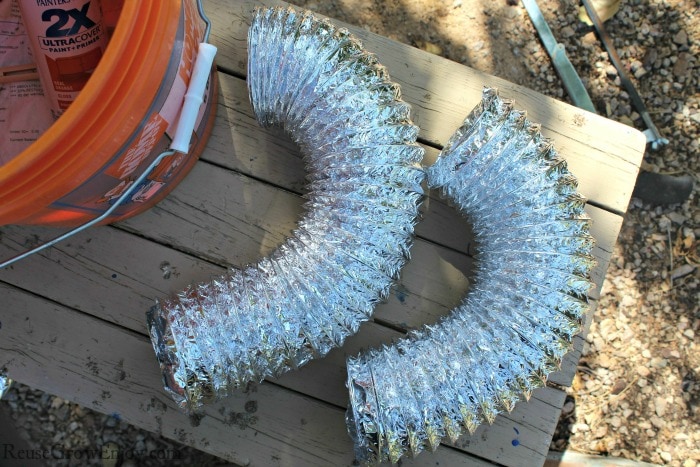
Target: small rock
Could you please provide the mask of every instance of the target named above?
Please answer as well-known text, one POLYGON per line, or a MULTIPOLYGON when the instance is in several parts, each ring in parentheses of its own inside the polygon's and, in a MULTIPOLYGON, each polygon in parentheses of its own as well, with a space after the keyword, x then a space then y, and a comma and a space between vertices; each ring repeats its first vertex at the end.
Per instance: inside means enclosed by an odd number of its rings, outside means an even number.
POLYGON ((640 79, 641 78, 647 74, 647 70, 643 67, 638 67, 633 73, 633 74, 636 79, 640 79))
POLYGON ((608 433, 608 429, 607 425, 602 425, 595 429, 594 434, 594 438, 601 438, 605 437, 608 433))
POLYGON ((671 212, 666 214, 667 217, 673 222, 679 224, 679 225, 684 223, 687 219, 687 217, 682 214, 675 212, 671 212))
POLYGON ((663 418, 652 415, 649 419, 649 420, 654 427, 655 428, 659 428, 657 429, 662 430, 665 426, 666 428, 666 423, 663 418))
POLYGON ((674 76, 679 77, 686 76, 689 66, 689 59, 690 57, 688 53, 683 52, 679 54, 676 62, 673 67, 672 71, 674 76))
POLYGON ((670 453, 666 451, 662 451, 659 455, 660 455, 661 459, 666 462, 670 462, 673 460, 671 455, 670 453))
POLYGON ((685 30, 680 30, 679 32, 674 35, 672 41, 676 44, 680 46, 686 46, 688 41, 688 36, 685 30))
POLYGON ((569 38, 575 35, 575 32, 573 28, 569 26, 566 26, 562 28, 560 32, 562 37, 566 38, 569 38))
POLYGON ((70 413, 70 407, 67 405, 63 405, 54 412, 54 414, 57 420, 62 421, 67 421, 69 417, 70 413))
POLYGON ((677 350, 673 350, 668 348, 664 348, 661 352, 662 357, 668 359, 675 358, 673 359, 680 358, 680 354, 677 350))
POLYGON ((95 419, 93 414, 87 414, 83 419, 82 421, 83 425, 87 430, 91 430, 94 428, 95 424, 95 419))
POLYGON ((567 401, 564 405, 562 409, 562 414, 565 415, 572 413, 575 407, 575 405, 573 401, 567 401))
POLYGON ((692 340, 694 339, 695 334, 693 330, 689 328, 684 331, 683 330, 683 335, 688 338, 692 340))
POLYGON ((656 413, 659 417, 663 417, 665 415, 667 406, 667 402, 665 398, 661 397, 657 397, 654 401, 654 408, 656 413))
POLYGON ((637 299, 634 297, 630 295, 625 295, 621 301, 619 306, 628 307, 635 307, 637 304, 637 299))
POLYGON ((609 368, 613 365, 613 361, 608 355, 604 354, 600 354, 598 357, 597 361, 599 365, 603 368, 609 368))
POLYGON ((688 264, 684 264, 672 270, 670 274, 671 280, 675 280, 686 276, 690 274, 695 270, 695 266, 688 264))
POLYGON ((115 442, 119 440, 118 434, 111 428, 106 428, 102 430, 102 438, 104 442, 112 441, 116 441, 115 442))
POLYGON ((608 336, 610 334, 615 331, 616 327, 615 324, 615 320, 611 318, 606 318, 601 321, 599 327, 600 325, 600 334, 604 336, 608 336))
POLYGON ((624 390, 627 385, 626 381, 622 379, 618 379, 614 384, 611 390, 611 394, 615 395, 619 394, 624 390))
POLYGON ((148 453, 154 452, 157 448, 158 447, 156 443, 153 440, 149 439, 146 442, 146 449, 148 453))
POLYGON ((665 359, 657 357, 653 357, 655 358, 652 358, 650 363, 653 368, 664 368, 668 365, 668 361, 665 359))
POLYGON ((577 433, 586 432, 590 431, 590 428, 588 424, 581 422, 574 424, 571 429, 572 433, 577 433))
POLYGON ((50 407, 53 410, 60 408, 64 406, 65 402, 62 398, 55 396, 51 402, 50 407))
POLYGON ((656 48, 652 48, 648 49, 643 59, 643 64, 645 68, 650 69, 653 67, 658 58, 658 52, 656 48))

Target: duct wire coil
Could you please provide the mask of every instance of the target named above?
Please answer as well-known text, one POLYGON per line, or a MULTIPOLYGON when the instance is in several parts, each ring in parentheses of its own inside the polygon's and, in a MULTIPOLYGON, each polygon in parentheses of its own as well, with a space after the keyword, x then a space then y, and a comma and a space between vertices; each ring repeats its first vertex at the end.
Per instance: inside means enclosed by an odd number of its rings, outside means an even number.
POLYGON ((159 301, 147 314, 149 330, 167 389, 182 408, 191 411, 253 381, 258 382, 296 368, 342 344, 370 316, 376 304, 385 299, 408 256, 423 191, 421 185, 426 176, 420 164, 424 151, 416 142, 418 129, 410 120, 410 106, 400 99, 399 86, 391 81, 385 69, 349 33, 311 15, 280 8, 256 9, 249 32, 248 88, 255 115, 262 126, 281 126, 300 147, 308 172, 306 212, 289 239, 271 255, 243 269, 234 269, 208 283, 192 286, 173 297, 159 301))
POLYGON ((459 306, 437 324, 425 327, 392 345, 347 359, 350 402, 346 418, 358 459, 367 463, 390 461, 394 463, 409 451, 414 455, 427 448, 434 450, 444 437, 454 442, 465 430, 473 433, 482 422, 492 422, 500 411, 511 411, 522 395, 528 399, 533 390, 544 385, 548 374, 558 369, 588 309, 589 274, 595 263, 591 253, 595 241, 589 234, 589 219, 584 213, 585 199, 578 194, 576 181, 550 143, 540 135, 539 128, 490 89, 485 89, 481 103, 472 111, 441 152, 436 163, 428 169, 428 185, 441 191, 473 225, 477 247, 477 265, 473 285, 459 306))

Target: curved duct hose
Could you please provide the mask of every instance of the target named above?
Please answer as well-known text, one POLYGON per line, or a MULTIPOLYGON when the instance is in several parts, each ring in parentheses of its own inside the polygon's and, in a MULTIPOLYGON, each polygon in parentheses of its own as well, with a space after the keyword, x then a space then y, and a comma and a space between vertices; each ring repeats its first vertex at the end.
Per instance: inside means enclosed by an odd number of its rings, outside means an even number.
POLYGON ((262 125, 280 125, 300 145, 309 176, 306 212, 289 239, 271 255, 243 269, 235 269, 207 283, 192 286, 169 299, 161 300, 148 314, 148 325, 167 389, 182 408, 192 410, 228 394, 231 390, 296 368, 342 344, 370 316, 375 305, 387 297, 389 289, 407 259, 423 191, 420 185, 426 176, 420 165, 424 151, 416 142, 418 128, 410 122, 410 106, 400 100, 399 86, 391 82, 385 69, 349 33, 311 15, 289 9, 274 8, 255 11, 249 34, 248 86, 255 114, 262 125))
POLYGON ((425 327, 394 344, 347 360, 350 403, 347 414, 348 429, 355 442, 357 459, 367 462, 397 461, 409 450, 415 455, 427 448, 434 450, 444 437, 455 441, 465 431, 472 432, 484 421, 491 423, 500 411, 511 411, 519 398, 544 385, 548 374, 557 369, 588 309, 589 274, 595 263, 591 253, 594 243, 584 211, 585 200, 577 193, 577 183, 550 144, 541 137, 538 127, 487 88, 482 100, 448 142, 436 162, 428 171, 428 185, 439 190, 472 222, 477 246, 477 265, 473 285, 459 306, 437 324, 425 327))

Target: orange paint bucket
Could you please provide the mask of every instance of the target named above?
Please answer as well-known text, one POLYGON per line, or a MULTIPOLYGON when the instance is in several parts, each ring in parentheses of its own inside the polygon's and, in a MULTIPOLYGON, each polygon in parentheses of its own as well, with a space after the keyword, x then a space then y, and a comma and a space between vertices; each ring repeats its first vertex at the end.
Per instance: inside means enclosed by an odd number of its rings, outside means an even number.
POLYGON ((214 123, 217 91, 216 74, 210 72, 202 104, 196 113, 189 146, 162 160, 137 187, 132 186, 147 167, 170 146, 180 119, 197 52, 205 30, 194 0, 164 0, 155 2, 134 0, 125 0, 119 18, 108 46, 92 76, 70 107, 39 139, 0 168, 0 224, 34 224, 75 227, 101 215, 127 190, 133 193, 102 223, 109 223, 141 213, 163 199, 191 169, 205 145, 214 123))

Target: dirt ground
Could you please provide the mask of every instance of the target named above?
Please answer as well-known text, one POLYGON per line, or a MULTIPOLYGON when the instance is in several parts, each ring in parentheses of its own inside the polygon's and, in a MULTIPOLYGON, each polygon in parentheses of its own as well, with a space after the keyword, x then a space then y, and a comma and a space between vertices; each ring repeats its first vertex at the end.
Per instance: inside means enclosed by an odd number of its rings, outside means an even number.
MULTIPOLYGON (((620 11, 605 24, 619 54, 660 131, 671 142, 660 151, 650 151, 645 155, 644 171, 695 178, 695 187, 688 200, 674 204, 656 204, 633 198, 629 206, 577 372, 551 446, 554 451, 568 450, 683 467, 700 466, 700 309, 698 305, 700 214, 697 207, 700 140, 700 65, 700 3, 696 0, 622 0, 620 11)), ((516 0, 294 0, 295 4, 520 84, 556 98, 570 101, 521 3, 516 0)), ((35 447, 50 446, 60 440, 76 446, 134 446, 134 450, 173 449, 176 443, 137 429, 109 415, 103 415, 18 384, 6 394, 7 407, 21 435, 35 447)), ((570 58, 584 82, 599 113, 642 130, 646 128, 596 36, 579 21, 577 2, 541 0, 537 1, 557 40, 563 43, 570 58)), ((191 465, 220 465, 222 461, 185 447, 177 447, 191 465)))

